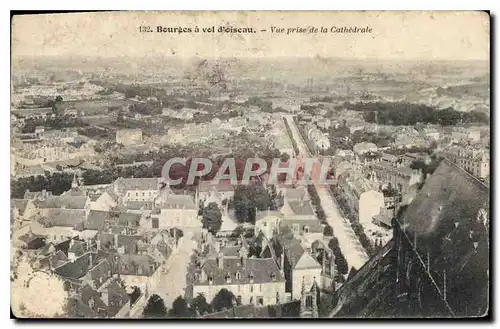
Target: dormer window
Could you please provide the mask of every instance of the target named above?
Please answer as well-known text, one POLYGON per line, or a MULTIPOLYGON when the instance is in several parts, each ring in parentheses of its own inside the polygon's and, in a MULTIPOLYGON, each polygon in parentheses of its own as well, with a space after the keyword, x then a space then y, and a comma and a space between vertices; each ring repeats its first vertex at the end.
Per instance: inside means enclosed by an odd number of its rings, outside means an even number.
POLYGON ((241 279, 241 275, 240 272, 237 272, 236 275, 236 279, 239 280, 241 279))
POLYGON ((208 282, 210 285, 213 284, 213 277, 212 276, 208 276, 208 282))
POLYGON ((274 281, 276 280, 276 274, 275 273, 271 273, 271 280, 274 281))
POLYGON ((228 272, 225 276, 225 282, 227 283, 231 283, 231 277, 229 273, 228 272))
POLYGON ((254 281, 254 276, 252 272, 249 276, 250 283, 253 283, 254 281))

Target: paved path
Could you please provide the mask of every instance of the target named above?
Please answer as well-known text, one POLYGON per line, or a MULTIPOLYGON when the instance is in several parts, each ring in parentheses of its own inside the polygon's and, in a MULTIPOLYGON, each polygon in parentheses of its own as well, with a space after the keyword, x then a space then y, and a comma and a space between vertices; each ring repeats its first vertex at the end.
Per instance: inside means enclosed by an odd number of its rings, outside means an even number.
POLYGON ((167 261, 163 270, 162 277, 159 284, 156 288, 154 293, 159 294, 163 299, 167 308, 171 308, 174 300, 179 296, 185 297, 184 296, 185 289, 187 285, 186 280, 186 276, 191 256, 196 248, 196 243, 192 238, 192 234, 186 231, 186 235, 180 238, 178 246, 176 250, 167 261))
MULTIPOLYGON (((350 267, 353 267, 359 269, 369 258, 351 227, 349 221, 342 216, 337 204, 333 198, 327 186, 315 184, 316 189, 326 216, 326 220, 333 229, 335 237, 338 239, 340 248, 350 267)), ((291 138, 295 140, 300 153, 304 157, 309 157, 310 155, 306 145, 301 136, 293 119, 293 115, 286 115, 284 116, 290 127, 292 134, 291 138)))

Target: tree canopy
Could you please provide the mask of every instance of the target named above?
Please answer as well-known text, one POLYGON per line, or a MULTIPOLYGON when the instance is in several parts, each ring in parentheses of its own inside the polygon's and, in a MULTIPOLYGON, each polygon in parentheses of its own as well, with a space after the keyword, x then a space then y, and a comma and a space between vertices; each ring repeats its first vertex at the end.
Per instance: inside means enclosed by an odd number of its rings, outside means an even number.
POLYGON ((235 297, 233 293, 228 290, 224 288, 223 288, 216 294, 211 303, 211 306, 214 311, 217 312, 232 308, 234 304, 233 303, 235 299, 235 297))
POLYGON ((143 316, 145 318, 158 318, 167 317, 168 313, 167 314, 167 309, 163 300, 159 295, 155 294, 153 294, 149 299, 145 308, 144 307, 143 316))
POLYGON ((209 229, 208 230, 212 233, 216 233, 220 228, 222 224, 221 218, 222 216, 221 212, 217 204, 213 202, 207 205, 207 206, 203 208, 202 212, 202 216, 203 228, 209 229))

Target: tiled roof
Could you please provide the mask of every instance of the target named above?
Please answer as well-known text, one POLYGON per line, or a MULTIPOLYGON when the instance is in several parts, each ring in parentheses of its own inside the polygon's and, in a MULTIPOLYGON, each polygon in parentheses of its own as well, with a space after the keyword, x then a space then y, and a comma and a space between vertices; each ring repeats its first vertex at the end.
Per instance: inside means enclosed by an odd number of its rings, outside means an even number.
POLYGON ((306 188, 304 187, 300 187, 296 188, 285 188, 284 195, 284 197, 288 200, 292 201, 293 200, 299 200, 308 199, 308 192, 306 188))
POLYGON ((140 210, 144 209, 146 210, 150 210, 153 208, 154 204, 153 202, 143 201, 130 201, 126 203, 126 208, 130 210, 140 210))
POLYGON ((151 276, 158 267, 158 265, 151 256, 147 255, 129 254, 123 255, 115 255, 115 263, 121 275, 151 276))
POLYGON ((51 196, 44 200, 36 200, 35 205, 39 208, 45 209, 48 208, 56 208, 77 209, 84 209, 87 203, 88 198, 85 196, 51 196))
POLYGON ((49 223, 53 226, 60 227, 75 227, 81 223, 85 222, 86 216, 85 210, 75 209, 50 209, 47 214, 46 218, 49 223))
POLYGON ((119 178, 112 184, 117 186, 119 192, 123 194, 131 190, 158 190, 159 178, 119 178))
POLYGON ((141 214, 131 213, 119 213, 118 218, 116 225, 120 226, 133 227, 138 227, 141 218, 141 214))
POLYGON ((84 254, 87 248, 87 247, 86 243, 82 241, 72 240, 72 244, 71 244, 69 249, 68 250, 69 253, 73 253, 74 254, 78 257, 84 254))
POLYGON ((195 204, 194 201, 191 196, 187 195, 180 195, 170 194, 166 200, 164 200, 160 206, 161 209, 174 209, 178 208, 187 209, 197 209, 195 204))
POLYGON ((60 276, 69 278, 78 279, 84 276, 88 272, 90 268, 96 264, 97 258, 97 253, 89 252, 79 257, 72 262, 66 263, 59 267, 54 270, 55 273, 60 276))
POLYGON ((108 301, 107 305, 108 317, 113 317, 122 309, 124 305, 130 302, 130 298, 123 287, 115 279, 107 286, 108 296, 107 294, 108 301))
POLYGON ((268 258, 247 258, 245 266, 242 265, 240 257, 224 257, 223 262, 223 267, 219 268, 217 265, 217 260, 211 259, 205 261, 200 269, 206 273, 206 280, 201 283, 201 277, 198 277, 196 284, 208 285, 208 276, 212 277, 213 283, 215 285, 221 285, 226 284, 226 277, 228 274, 231 279, 231 284, 247 284, 251 283, 251 275, 253 275, 253 283, 257 284, 273 282, 272 277, 274 273, 276 282, 281 282, 285 280, 281 274, 275 260, 268 258), (240 276, 240 279, 237 279, 237 272, 240 276))
MULTIPOLYGON (((39 191, 35 192, 31 192, 28 190, 27 190, 24 195, 23 198, 26 199, 35 199, 40 196, 41 196, 43 192, 39 191)), ((46 191, 47 195, 48 196, 52 196, 52 192, 50 191, 46 191)))
POLYGON ((24 214, 24 212, 30 200, 26 199, 11 199, 11 208, 16 207, 19 211, 19 213, 22 217, 24 214))
POLYGON ((87 218, 85 227, 89 230, 100 230, 104 229, 106 220, 111 220, 112 216, 112 212, 94 210, 90 210, 89 214, 87 218))
POLYGON ((313 216, 315 215, 313 209, 308 201, 288 201, 288 204, 295 215, 308 215, 313 216))

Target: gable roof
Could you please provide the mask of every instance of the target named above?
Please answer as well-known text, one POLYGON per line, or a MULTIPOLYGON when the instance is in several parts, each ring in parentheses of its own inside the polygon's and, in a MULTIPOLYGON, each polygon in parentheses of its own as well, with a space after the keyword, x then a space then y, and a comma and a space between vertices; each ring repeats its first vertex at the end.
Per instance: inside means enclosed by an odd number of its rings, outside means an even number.
POLYGON ((85 228, 89 230, 103 230, 105 226, 105 222, 112 219, 113 217, 111 212, 105 211, 94 210, 90 210, 85 224, 85 228))
POLYGON ((322 268, 322 267, 317 261, 317 260, 312 257, 308 252, 304 252, 300 258, 295 265, 294 269, 305 269, 318 268, 322 268))
POLYGON ((16 208, 18 209, 19 213, 19 215, 23 216, 26 208, 28 204, 31 200, 27 199, 11 199, 11 208, 15 207, 16 208))
POLYGON ((51 208, 48 212, 45 219, 51 226, 62 227, 72 227, 74 228, 85 221, 86 217, 86 212, 82 209, 63 209, 51 208))
MULTIPOLYGON (((226 276, 229 275, 232 283, 249 284, 251 275, 253 275, 254 280, 253 283, 257 284, 273 282, 272 277, 273 273, 275 276, 275 282, 285 281, 274 259, 270 258, 248 258, 245 265, 242 264, 240 257, 224 257, 223 262, 223 267, 219 268, 217 265, 217 260, 213 259, 206 260, 203 264, 201 270, 206 273, 206 278, 211 275, 214 285, 221 285, 226 284, 226 276), (237 273, 240 273, 240 279, 237 279, 237 273)), ((196 284, 204 284, 208 285, 208 280, 202 281, 200 277, 196 280, 196 284)))
POLYGON ((128 191, 135 190, 158 190, 159 178, 118 178, 113 184, 113 190, 115 186, 120 194, 124 194, 128 191))
POLYGON ((43 209, 52 208, 80 209, 84 209, 87 204, 88 198, 87 196, 50 196, 43 200, 39 200, 35 201, 35 205, 39 208, 43 209))
POLYGON ((306 216, 304 215, 311 216, 315 216, 314 210, 313 209, 311 205, 308 201, 301 201, 295 200, 297 201, 287 201, 288 204, 291 210, 294 214, 295 215, 300 215, 306 216))

